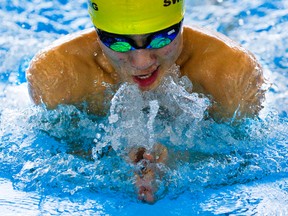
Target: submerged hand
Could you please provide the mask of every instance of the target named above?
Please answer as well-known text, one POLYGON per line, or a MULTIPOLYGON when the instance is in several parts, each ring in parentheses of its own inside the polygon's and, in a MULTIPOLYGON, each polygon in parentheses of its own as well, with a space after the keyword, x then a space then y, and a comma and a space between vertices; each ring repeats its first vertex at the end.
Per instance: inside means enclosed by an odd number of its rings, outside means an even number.
POLYGON ((153 203, 156 201, 155 194, 157 190, 156 181, 156 175, 158 172, 156 164, 159 163, 166 163, 168 156, 168 152, 166 147, 160 144, 155 144, 150 154, 145 148, 141 147, 136 149, 132 149, 129 154, 129 156, 133 163, 137 165, 137 171, 135 172, 136 178, 136 186, 138 190, 138 199, 149 203, 153 203))
POLYGON ((155 166, 154 169, 151 163, 150 165, 150 162, 144 159, 137 164, 138 168, 138 170, 136 173, 136 186, 138 190, 138 199, 150 203, 154 203, 155 201, 154 193, 156 192, 155 177, 155 166))

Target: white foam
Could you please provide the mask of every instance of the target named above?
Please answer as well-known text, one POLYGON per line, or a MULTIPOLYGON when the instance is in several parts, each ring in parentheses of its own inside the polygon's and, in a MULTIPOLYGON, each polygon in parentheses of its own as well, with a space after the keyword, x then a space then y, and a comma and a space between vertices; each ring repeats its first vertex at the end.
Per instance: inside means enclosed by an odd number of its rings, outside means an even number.
MULTIPOLYGON (((209 105, 209 99, 196 93, 190 93, 186 90, 192 91, 193 86, 187 77, 179 78, 179 66, 173 65, 170 70, 167 77, 165 77, 159 87, 151 91, 141 92, 136 85, 125 83, 121 86, 114 96, 111 101, 110 114, 108 118, 113 128, 110 138, 114 149, 122 149, 124 148, 118 145, 125 145, 124 149, 126 147, 138 145, 144 146, 147 148, 151 148, 158 138, 157 127, 163 125, 163 120, 157 122, 157 118, 163 114, 159 114, 160 110, 164 110, 164 113, 167 117, 171 116, 176 126, 181 131, 188 121, 190 125, 196 124, 202 120, 206 110, 209 105), (122 144, 118 141, 124 139, 126 143, 122 144)), ((169 133, 168 129, 163 131, 169 133)))

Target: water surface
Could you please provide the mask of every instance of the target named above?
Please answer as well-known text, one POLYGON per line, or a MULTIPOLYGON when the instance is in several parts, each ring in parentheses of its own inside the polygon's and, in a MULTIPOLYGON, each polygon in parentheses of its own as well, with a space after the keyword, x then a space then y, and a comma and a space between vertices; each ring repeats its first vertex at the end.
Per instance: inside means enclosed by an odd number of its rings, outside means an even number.
POLYGON ((31 102, 28 95, 25 71, 31 59, 36 52, 63 35, 87 28, 92 26, 86 10, 86 1, 49 1, 28 0, 0 2, 0 15, 2 22, 0 33, 0 139, 0 209, 3 215, 123 215, 143 215, 147 213, 154 215, 282 215, 288 214, 287 144, 288 78, 287 19, 288 5, 286 1, 249 0, 205 1, 186 1, 187 9, 185 24, 192 25, 199 25, 222 32, 253 52, 264 68, 264 73, 270 87, 266 95, 266 101, 258 119, 247 119, 240 125, 236 127, 229 123, 219 124, 206 117, 206 108, 209 104, 207 98, 196 94, 189 94, 186 90, 194 86, 185 79, 176 79, 177 68, 173 69, 172 76, 167 78, 159 92, 143 95, 134 87, 126 84, 122 85, 111 103, 111 114, 103 118, 89 115, 71 106, 64 105, 53 111, 48 111, 42 107, 35 107, 31 102), (159 201, 153 205, 144 204, 138 201, 135 195, 133 170, 136 168, 125 160, 125 154, 127 147, 135 145, 144 145, 149 149, 154 142, 161 142, 177 155, 182 156, 189 154, 189 160, 178 160, 169 166, 159 167, 165 174, 159 182, 159 201), (112 154, 99 158, 107 146, 112 146, 114 150, 112 154), (165 97, 159 97, 162 90, 169 90, 165 97))

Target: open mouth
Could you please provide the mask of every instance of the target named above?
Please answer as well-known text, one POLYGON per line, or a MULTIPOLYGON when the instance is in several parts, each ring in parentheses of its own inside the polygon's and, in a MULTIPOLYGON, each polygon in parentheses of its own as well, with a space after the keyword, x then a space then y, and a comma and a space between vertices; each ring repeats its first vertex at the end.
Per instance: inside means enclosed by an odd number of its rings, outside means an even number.
POLYGON ((143 75, 133 76, 133 80, 138 84, 140 88, 144 88, 149 86, 153 84, 156 79, 158 75, 159 70, 158 70, 159 68, 159 67, 151 73, 143 75))

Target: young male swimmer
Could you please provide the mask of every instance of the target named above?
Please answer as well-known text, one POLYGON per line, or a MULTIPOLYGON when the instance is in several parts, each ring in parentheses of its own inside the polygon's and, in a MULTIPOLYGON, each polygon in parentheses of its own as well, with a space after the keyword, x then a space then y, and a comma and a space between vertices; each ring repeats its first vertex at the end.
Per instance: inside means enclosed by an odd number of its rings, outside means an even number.
MULTIPOLYGON (((104 96, 107 86, 125 82, 136 84, 142 91, 148 91, 157 88, 163 78, 167 75, 169 68, 175 64, 180 67, 180 76, 187 76, 193 84, 193 91, 209 95, 213 103, 209 111, 211 116, 219 120, 224 120, 231 117, 237 112, 236 118, 253 117, 259 112, 264 93, 261 87, 264 82, 261 67, 252 54, 221 34, 197 27, 183 26, 184 10, 184 0, 171 1, 161 0, 144 0, 140 1, 130 0, 88 0, 89 13, 95 28, 76 33, 63 38, 37 54, 32 61, 27 71, 27 77, 30 95, 36 104, 44 103, 47 107, 52 109, 61 104, 73 104, 80 107, 85 101, 89 113, 103 114, 107 112, 106 102, 111 99, 104 96)), ((153 180, 153 170, 145 171, 140 179, 139 177, 136 184, 142 199, 149 202, 155 201, 152 189, 148 182, 153 180)), ((148 153, 140 149, 130 152, 131 159, 136 163, 142 160, 150 161, 154 163, 166 161, 167 151, 163 146, 159 145, 154 152, 161 150, 161 160, 156 160, 155 153, 148 153)))

